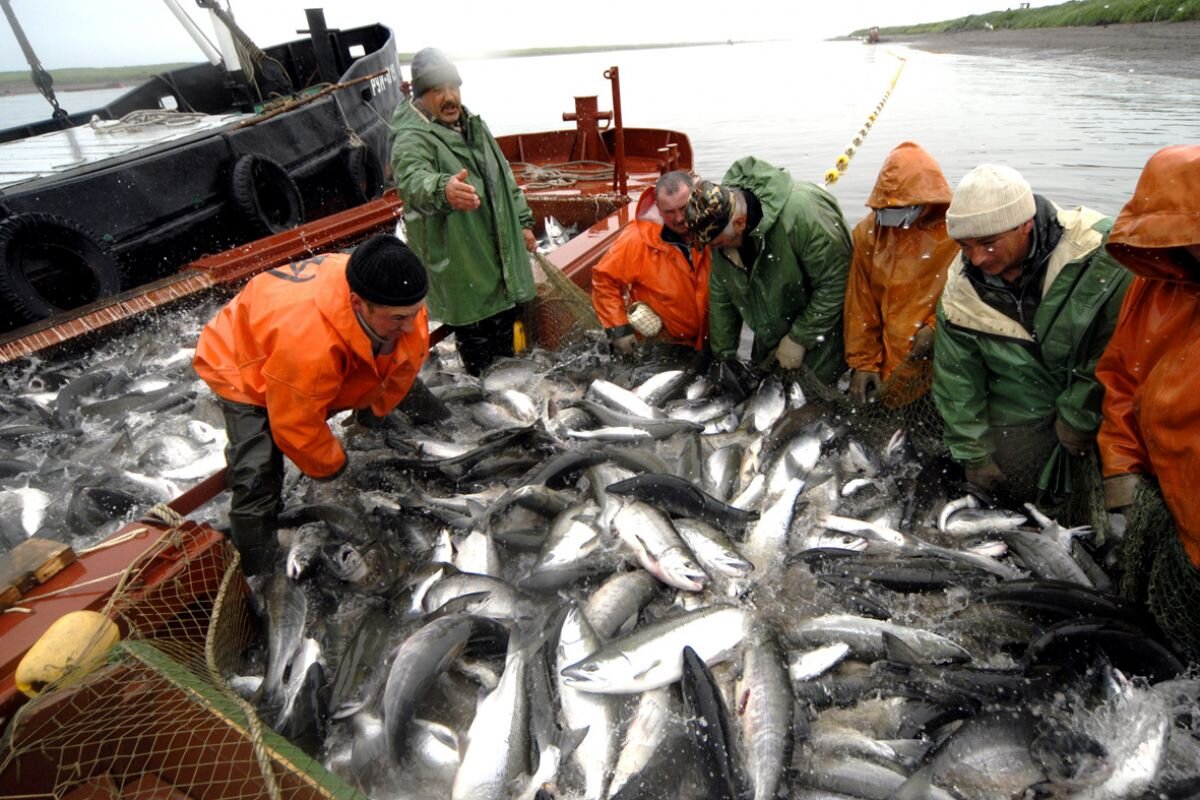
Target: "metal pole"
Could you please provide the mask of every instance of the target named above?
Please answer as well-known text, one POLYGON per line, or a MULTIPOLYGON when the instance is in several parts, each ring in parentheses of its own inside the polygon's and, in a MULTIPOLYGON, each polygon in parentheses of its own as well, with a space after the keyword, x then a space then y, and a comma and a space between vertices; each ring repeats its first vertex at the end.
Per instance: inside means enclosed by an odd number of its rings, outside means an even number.
POLYGON ((204 54, 208 61, 215 66, 220 66, 222 62, 222 56, 211 43, 196 24, 175 0, 163 0, 167 7, 171 11, 204 54))
POLYGON ((622 117, 620 101, 619 71, 617 66, 612 66, 604 73, 604 77, 612 82, 613 106, 613 120, 615 128, 614 190, 620 194, 627 194, 627 177, 625 167, 625 153, 622 117))

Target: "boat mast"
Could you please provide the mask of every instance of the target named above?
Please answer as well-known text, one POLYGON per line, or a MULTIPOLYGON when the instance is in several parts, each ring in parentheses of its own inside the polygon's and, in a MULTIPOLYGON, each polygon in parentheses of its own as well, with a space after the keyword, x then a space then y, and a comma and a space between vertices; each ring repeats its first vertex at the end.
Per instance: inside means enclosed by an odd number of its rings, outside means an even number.
POLYGON ((53 107, 52 118, 66 125, 68 114, 59 104, 53 89, 53 78, 42 66, 24 33, 10 5, 10 0, 0 0, 0 5, 3 9, 13 33, 19 44, 32 71, 32 80, 34 85, 53 107))

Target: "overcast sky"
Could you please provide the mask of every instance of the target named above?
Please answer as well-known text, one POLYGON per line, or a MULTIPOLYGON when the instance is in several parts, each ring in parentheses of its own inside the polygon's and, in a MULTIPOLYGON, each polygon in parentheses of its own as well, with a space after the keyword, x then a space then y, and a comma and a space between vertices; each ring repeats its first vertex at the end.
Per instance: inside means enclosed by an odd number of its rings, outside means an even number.
MULTIPOLYGON (((675 41, 718 41, 728 39, 828 38, 872 25, 891 25, 940 20, 1012 7, 1001 0, 843 0, 814 4, 773 0, 695 0, 689 3, 646 0, 610 0, 593 4, 576 0, 390 0, 339 0, 325 4, 327 24, 344 29, 380 21, 395 30, 399 52, 412 52, 430 44, 460 56, 497 49, 675 41)), ((41 62, 49 69, 199 61, 203 57, 161 0, 11 0, 12 7, 41 62)), ((296 30, 305 26, 304 8, 322 5, 318 0, 233 0, 234 16, 259 46, 296 39, 296 30)), ((6 21, 0 21, 0 71, 26 69, 25 61, 6 21)), ((212 29, 205 13, 191 0, 179 3, 211 39, 212 29)))

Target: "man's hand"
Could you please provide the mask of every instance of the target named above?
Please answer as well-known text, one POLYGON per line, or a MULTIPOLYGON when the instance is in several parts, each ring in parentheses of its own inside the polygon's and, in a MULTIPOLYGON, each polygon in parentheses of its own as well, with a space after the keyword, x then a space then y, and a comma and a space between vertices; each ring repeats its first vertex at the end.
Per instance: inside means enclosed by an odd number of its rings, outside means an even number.
POLYGON ((929 325, 925 325, 918 330, 912 339, 912 345, 907 358, 910 360, 925 360, 931 357, 934 349, 935 333, 935 328, 929 325))
POLYGON ((467 181, 468 171, 464 168, 450 179, 445 188, 445 195, 451 207, 456 210, 469 211, 479 208, 480 200, 474 187, 467 181))
POLYGON ((776 359, 780 368, 787 370, 797 369, 802 365, 807 350, 803 345, 796 342, 789 336, 784 336, 776 349, 776 359))
POLYGON ((990 460, 985 464, 977 468, 967 467, 965 473, 966 480, 969 485, 980 489, 989 494, 1006 481, 1006 476, 994 462, 990 460))
POLYGON ((1069 455, 1078 457, 1086 455, 1094 440, 1094 434, 1077 430, 1063 421, 1060 416, 1055 419, 1055 432, 1060 444, 1069 455))
POLYGON ((529 229, 522 229, 525 246, 528 252, 535 252, 537 248, 537 239, 533 231, 529 229))
POLYGON ((863 370, 854 370, 850 379, 849 392, 851 399, 857 404, 865 404, 871 395, 877 391, 881 383, 880 373, 876 372, 863 370))
POLYGON ((634 334, 630 333, 613 339, 611 343, 612 350, 615 355, 626 357, 634 354, 636 343, 636 338, 634 334))

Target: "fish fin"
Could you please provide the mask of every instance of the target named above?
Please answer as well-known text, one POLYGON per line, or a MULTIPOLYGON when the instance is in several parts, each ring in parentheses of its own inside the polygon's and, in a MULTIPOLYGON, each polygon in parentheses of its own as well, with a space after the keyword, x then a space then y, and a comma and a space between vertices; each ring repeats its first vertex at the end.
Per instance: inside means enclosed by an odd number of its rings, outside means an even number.
POLYGON ((898 636, 888 631, 883 631, 882 636, 885 651, 889 660, 897 663, 916 666, 929 664, 928 658, 922 658, 920 654, 906 643, 898 636))
POLYGON ((889 800, 926 800, 931 796, 933 787, 932 780, 933 773, 931 765, 925 765, 912 773, 906 781, 898 787, 894 793, 890 795, 889 800))

